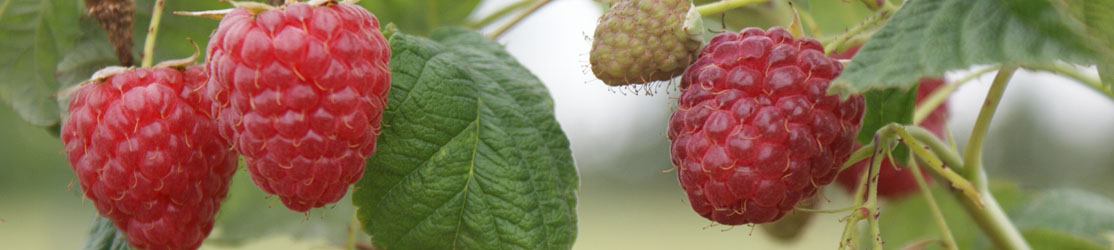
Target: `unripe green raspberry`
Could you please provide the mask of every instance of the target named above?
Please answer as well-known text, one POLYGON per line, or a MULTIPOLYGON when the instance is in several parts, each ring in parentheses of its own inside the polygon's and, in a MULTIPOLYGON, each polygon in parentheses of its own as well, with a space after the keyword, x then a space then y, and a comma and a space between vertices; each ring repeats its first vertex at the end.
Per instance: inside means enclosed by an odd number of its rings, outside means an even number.
POLYGON ((695 60, 703 42, 701 35, 703 29, 702 21, 691 1, 687 0, 622 0, 613 3, 610 9, 600 19, 594 34, 593 46, 590 55, 591 69, 596 76, 606 84, 613 86, 668 80, 683 73, 687 66, 695 60))

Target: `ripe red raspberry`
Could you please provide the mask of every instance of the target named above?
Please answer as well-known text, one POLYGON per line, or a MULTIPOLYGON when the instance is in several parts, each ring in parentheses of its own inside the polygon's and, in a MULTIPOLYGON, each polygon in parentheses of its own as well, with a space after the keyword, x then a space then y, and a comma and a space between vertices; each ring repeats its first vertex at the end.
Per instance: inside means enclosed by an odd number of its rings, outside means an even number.
MULTIPOLYGON (((877 194, 882 197, 893 199, 899 198, 919 190, 915 177, 909 168, 902 166, 894 167, 888 158, 883 160, 880 167, 877 194)), ((942 139, 945 135, 948 112, 947 105, 940 105, 929 114, 919 125, 942 139)), ((864 160, 842 171, 837 178, 837 182, 847 191, 853 192, 858 185, 863 172, 869 167, 869 160, 864 160)), ((916 103, 920 104, 926 97, 945 83, 942 78, 923 78, 917 90, 916 103)), ((922 167, 922 173, 928 182, 933 180, 926 169, 922 167)))
POLYGON ((841 102, 840 97, 827 95, 828 83, 842 71, 842 64, 824 55, 822 45, 810 38, 795 39, 783 28, 772 28, 767 31, 749 27, 739 33, 728 32, 717 35, 701 53, 698 60, 687 69, 681 83, 682 92, 677 109, 670 118, 668 136, 671 140, 672 163, 679 169, 678 178, 696 212, 705 217, 722 224, 733 225, 772 222, 784 216, 802 199, 812 196, 819 187, 830 183, 835 177, 841 164, 850 154, 863 115, 864 101, 859 95, 841 102))
POLYGON ((256 13, 239 7, 222 19, 207 48, 208 63, 211 79, 209 92, 215 103, 213 110, 218 116, 222 135, 232 138, 236 149, 247 158, 247 167, 254 182, 265 192, 278 195, 284 204, 292 210, 302 212, 341 200, 350 185, 363 176, 364 160, 373 153, 390 84, 389 48, 379 29, 379 21, 362 7, 347 3, 325 2, 321 7, 300 2, 256 13))
POLYGON ((229 143, 219 136, 217 125, 207 113, 209 102, 198 91, 205 79, 202 67, 194 66, 183 71, 169 67, 132 69, 93 81, 74 94, 68 107, 70 115, 63 125, 61 135, 71 167, 76 173, 85 196, 93 202, 101 215, 111 219, 117 228, 125 232, 131 244, 139 249, 196 249, 212 229, 215 215, 228 190, 229 183, 237 165, 237 155, 229 149, 229 143))

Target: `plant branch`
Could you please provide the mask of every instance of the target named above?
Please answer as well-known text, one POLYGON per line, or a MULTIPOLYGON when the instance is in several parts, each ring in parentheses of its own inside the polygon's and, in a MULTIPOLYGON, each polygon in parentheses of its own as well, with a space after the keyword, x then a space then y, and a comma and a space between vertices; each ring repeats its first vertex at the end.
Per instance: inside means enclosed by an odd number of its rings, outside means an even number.
POLYGON ((719 1, 702 5, 696 7, 697 12, 702 16, 707 16, 717 14, 736 8, 744 6, 750 4, 767 2, 770 0, 723 0, 719 1))
POLYGON ((475 22, 469 25, 471 28, 478 29, 490 24, 495 21, 509 14, 514 11, 530 5, 534 0, 520 0, 520 1, 510 4, 475 22))
MULTIPOLYGON (((882 128, 897 133, 901 139, 914 153, 916 157, 927 164, 951 182, 954 186, 963 192, 951 192, 986 235, 1001 249, 1010 249, 1027 250, 1031 248, 994 198, 985 185, 976 188, 969 181, 962 179, 962 184, 954 182, 953 178, 959 176, 950 170, 954 168, 971 170, 975 167, 962 165, 955 152, 928 131, 917 127, 905 127, 899 124, 893 123, 882 128), (931 154, 920 143, 925 141, 936 154, 931 154), (941 168, 940 164, 945 162, 951 164, 953 168, 941 168), (977 189, 977 193, 971 194, 968 190, 973 187, 977 189)), ((973 178, 985 181, 985 173, 980 167, 973 178)))
POLYGON ((534 4, 530 6, 525 10, 517 15, 508 23, 498 29, 489 36, 493 39, 496 39, 518 23, 527 17, 532 14, 545 5, 551 2, 551 0, 536 0, 534 4))
POLYGON ((960 86, 984 74, 998 69, 998 67, 987 67, 971 73, 949 84, 945 85, 934 91, 921 102, 917 106, 914 116, 914 124, 919 124, 934 110, 939 106, 960 86))
POLYGON ((985 137, 988 131, 990 123, 995 113, 1010 79, 1018 66, 1007 66, 1000 69, 994 80, 981 109, 964 152, 964 165, 966 169, 965 177, 971 180, 978 189, 985 189, 986 184, 984 178, 977 178, 976 174, 983 172, 981 160, 981 155, 985 137))
POLYGON ((1105 95, 1110 98, 1114 99, 1114 91, 1104 89, 1101 81, 1098 76, 1088 74, 1078 69, 1071 65, 1064 63, 1051 63, 1053 64, 1035 65, 1025 65, 1022 67, 1029 69, 1045 71, 1056 73, 1063 76, 1071 78, 1079 82, 1084 84, 1094 90, 1105 95))
POLYGON ((153 65, 154 49, 158 32, 158 26, 161 20, 162 12, 165 4, 165 0, 157 0, 152 11, 152 16, 144 46, 142 57, 141 67, 149 67, 153 65))

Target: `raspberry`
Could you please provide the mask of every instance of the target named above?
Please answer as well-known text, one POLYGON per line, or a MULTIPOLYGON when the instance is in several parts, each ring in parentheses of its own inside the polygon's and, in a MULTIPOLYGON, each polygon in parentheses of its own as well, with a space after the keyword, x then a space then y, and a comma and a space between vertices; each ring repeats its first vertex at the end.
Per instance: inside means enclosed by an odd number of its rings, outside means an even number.
POLYGON ((678 178, 695 211, 705 217, 722 224, 731 225, 772 222, 784 216, 802 199, 813 196, 819 187, 831 183, 851 151, 859 128, 864 107, 863 97, 857 95, 841 102, 840 97, 826 95, 830 80, 839 75, 843 66, 837 61, 824 55, 822 47, 816 40, 808 38, 795 39, 783 28, 772 28, 767 31, 748 27, 739 33, 725 32, 714 37, 695 63, 688 68, 681 82, 682 93, 678 101, 678 107, 669 120, 668 137, 671 141, 672 163, 679 169, 678 178))
POLYGON ((685 68, 695 59, 702 43, 702 20, 689 0, 624 0, 613 3, 611 7, 599 20, 594 36, 590 57, 591 68, 596 77, 608 85, 615 86, 664 80, 668 80, 684 72, 685 68))
POLYGON ((217 125, 207 113, 208 107, 204 96, 197 92, 206 79, 202 67, 192 66, 183 71, 169 67, 129 69, 100 79, 95 79, 75 93, 68 107, 71 114, 63 125, 61 135, 71 167, 76 173, 85 197, 92 201, 101 215, 112 220, 116 227, 126 233, 131 245, 141 249, 196 249, 212 229, 215 215, 229 188, 229 183, 237 165, 237 156, 229 148, 229 144, 219 136, 217 125))
POLYGON ((221 134, 232 139, 237 150, 246 157, 248 169, 255 184, 267 193, 277 194, 288 209, 301 212, 341 200, 349 186, 361 178, 364 171, 364 160, 374 152, 381 118, 390 85, 389 48, 379 29, 379 22, 372 14, 355 4, 327 2, 319 6, 303 3, 294 3, 278 8, 254 13, 241 6, 224 17, 210 40, 207 50, 211 80, 208 91, 215 103, 213 110, 221 124, 221 134))
MULTIPOLYGON (((882 197, 892 199, 900 198, 919 190, 915 177, 911 171, 905 166, 893 166, 888 158, 883 160, 880 167, 877 194, 882 197)), ((948 112, 946 105, 941 105, 935 109, 922 121, 920 125, 934 134, 942 139, 945 135, 948 112)), ((869 160, 864 160, 842 171, 837 178, 837 182, 847 191, 853 192, 858 185, 863 172, 869 167, 869 160)), ((917 90, 916 103, 921 103, 923 99, 944 84, 943 78, 923 78, 917 90)), ((927 181, 932 181, 927 169, 922 169, 922 173, 927 181)))

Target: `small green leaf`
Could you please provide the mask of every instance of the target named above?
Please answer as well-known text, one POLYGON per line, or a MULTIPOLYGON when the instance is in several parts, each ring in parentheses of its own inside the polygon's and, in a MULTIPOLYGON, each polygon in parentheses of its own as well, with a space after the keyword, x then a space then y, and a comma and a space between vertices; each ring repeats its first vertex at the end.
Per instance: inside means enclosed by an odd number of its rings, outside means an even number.
POLYGON ((86 241, 84 248, 84 250, 130 250, 131 248, 126 238, 126 234, 117 230, 111 221, 112 220, 96 215, 92 223, 92 227, 90 230, 89 237, 86 241))
POLYGON ((73 47, 73 41, 79 36, 78 21, 80 7, 77 1, 72 0, 56 1, 32 0, 4 0, 0 4, 0 70, 0 101, 12 106, 23 119, 34 125, 41 126, 50 126, 59 122, 59 111, 53 96, 58 84, 54 77, 55 66, 62 54, 73 47))
POLYGON ((1016 213, 1011 216, 1018 228, 1025 230, 1038 228, 1054 230, 1073 235, 1088 240, 1094 244, 1105 244, 1106 240, 1103 234, 1114 230, 1114 202, 1104 196, 1085 191, 1072 189, 1062 189, 1060 190, 1052 190, 1041 193, 1028 202, 1016 213))
POLYGON ((359 219, 377 247, 388 249, 569 249, 574 242, 577 230, 576 203, 579 183, 568 140, 554 117, 554 103, 543 84, 504 50, 502 46, 473 31, 460 28, 434 30, 433 40, 397 33, 390 39, 392 79, 388 108, 383 115, 384 128, 378 140, 377 151, 370 160, 364 176, 356 185, 353 197, 359 219))
POLYGON ((1085 250, 1107 250, 1109 249, 1090 241, 1087 239, 1059 231, 1041 228, 1036 228, 1023 231, 1022 234, 1023 236, 1033 249, 1062 249, 1085 250))
MULTIPOLYGON (((862 122, 862 126, 857 138, 860 144, 867 144, 871 143, 877 130, 890 123, 909 124, 913 124, 913 116, 915 107, 917 87, 914 86, 908 89, 902 89, 898 88, 881 90, 875 90, 864 93, 864 98, 866 102, 866 109, 862 122)), ((892 154, 895 160, 899 162, 906 163, 909 157, 908 149, 903 145, 899 145, 892 154)))
POLYGON ((1094 60, 1092 51, 1078 34, 1080 28, 1065 19, 1049 2, 1042 0, 1021 1, 999 0, 970 1, 966 0, 908 0, 892 17, 862 48, 839 77, 833 81, 831 91, 845 94, 865 92, 874 89, 911 86, 919 77, 941 75, 946 71, 966 68, 978 64, 1035 64, 1058 60, 1079 63, 1089 63, 1094 60))
POLYGON ((395 23, 401 31, 413 34, 428 34, 435 28, 448 25, 461 25, 479 4, 479 0, 379 0, 375 1, 362 1, 358 3, 366 8, 376 16, 382 25, 389 23, 395 23))

